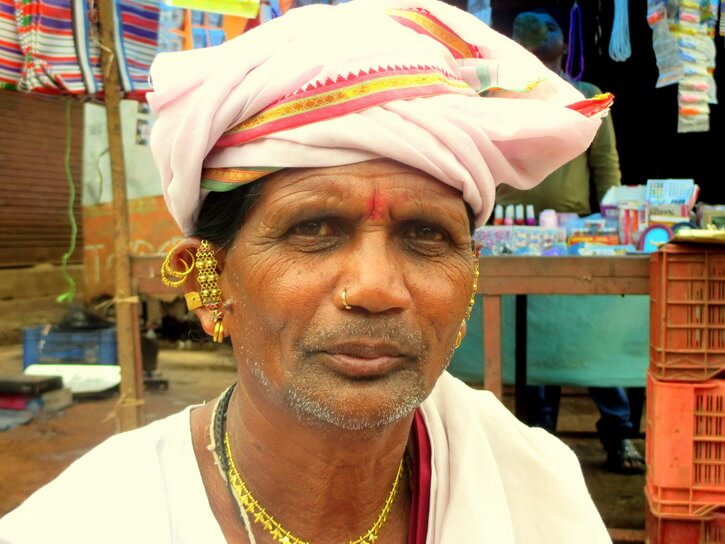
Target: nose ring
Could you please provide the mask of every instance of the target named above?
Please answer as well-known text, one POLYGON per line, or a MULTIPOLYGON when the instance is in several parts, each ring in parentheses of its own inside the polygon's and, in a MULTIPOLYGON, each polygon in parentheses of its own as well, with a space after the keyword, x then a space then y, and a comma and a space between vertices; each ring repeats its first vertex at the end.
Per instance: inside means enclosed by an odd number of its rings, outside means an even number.
POLYGON ((352 309, 352 305, 351 307, 347 302, 346 297, 347 290, 346 288, 341 291, 341 299, 344 309, 348 310, 352 309))

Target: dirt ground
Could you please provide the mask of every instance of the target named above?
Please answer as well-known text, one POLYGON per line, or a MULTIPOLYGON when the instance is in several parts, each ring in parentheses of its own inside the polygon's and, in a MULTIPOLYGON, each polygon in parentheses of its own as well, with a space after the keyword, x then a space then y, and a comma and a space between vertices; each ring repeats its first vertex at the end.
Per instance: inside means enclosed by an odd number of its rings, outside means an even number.
MULTIPOLYGON (((0 432, 0 516, 13 509, 35 490, 55 477, 73 461, 116 431, 114 409, 118 396, 113 395, 104 399, 80 401, 62 412, 37 418, 28 424, 5 432, 0 432)), ((143 409, 144 421, 149 422, 173 413, 192 403, 199 403, 213 398, 234 380, 233 368, 224 352, 168 349, 160 352, 158 369, 170 383, 169 391, 147 392, 143 409)), ((590 491, 608 527, 639 529, 644 528, 644 509, 646 505, 643 495, 644 477, 613 475, 600 469, 604 454, 594 433, 564 439, 579 456, 590 491)), ((593 431, 597 413, 592 401, 585 395, 573 395, 562 398, 559 429, 566 431, 593 431)), ((0 347, 0 374, 12 374, 21 371, 22 351, 19 345, 0 347)), ((513 399, 507 396, 505 402, 512 408, 513 399)), ((641 440, 636 442, 641 451, 644 446, 641 440)))

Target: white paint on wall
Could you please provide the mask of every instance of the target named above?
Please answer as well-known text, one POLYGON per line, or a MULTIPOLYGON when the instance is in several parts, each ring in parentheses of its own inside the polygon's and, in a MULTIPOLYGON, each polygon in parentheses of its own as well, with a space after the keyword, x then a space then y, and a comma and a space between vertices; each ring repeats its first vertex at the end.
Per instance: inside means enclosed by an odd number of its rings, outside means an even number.
MULTIPOLYGON (((105 110, 103 105, 88 103, 85 105, 84 120, 83 175, 83 205, 89 205, 110 202, 112 193, 105 110)), ((145 114, 139 114, 139 102, 131 100, 123 100, 121 104, 121 114, 124 152, 127 186, 127 195, 129 199, 158 195, 162 194, 159 174, 153 161, 149 145, 137 143, 137 126, 139 119, 145 119, 145 114)))

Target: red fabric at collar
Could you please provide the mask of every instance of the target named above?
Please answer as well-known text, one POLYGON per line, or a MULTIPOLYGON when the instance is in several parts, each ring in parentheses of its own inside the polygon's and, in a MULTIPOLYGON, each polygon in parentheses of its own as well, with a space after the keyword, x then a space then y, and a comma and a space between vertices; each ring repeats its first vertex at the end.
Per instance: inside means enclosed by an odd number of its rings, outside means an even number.
POLYGON ((430 498, 431 470, 431 443, 420 410, 415 411, 411 431, 410 440, 412 463, 412 471, 411 484, 412 498, 409 519, 408 544, 425 544, 427 536, 430 498))

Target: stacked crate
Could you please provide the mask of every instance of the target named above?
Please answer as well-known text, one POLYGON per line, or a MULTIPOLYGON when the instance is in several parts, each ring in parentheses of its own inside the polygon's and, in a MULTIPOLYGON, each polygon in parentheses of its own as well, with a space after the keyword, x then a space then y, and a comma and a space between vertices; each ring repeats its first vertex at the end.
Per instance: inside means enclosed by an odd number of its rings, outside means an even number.
POLYGON ((669 244, 652 256, 650 263, 650 366, 647 384, 647 413, 646 456, 648 468, 645 491, 648 503, 647 530, 649 544, 725 544, 725 378, 725 247, 669 244))

